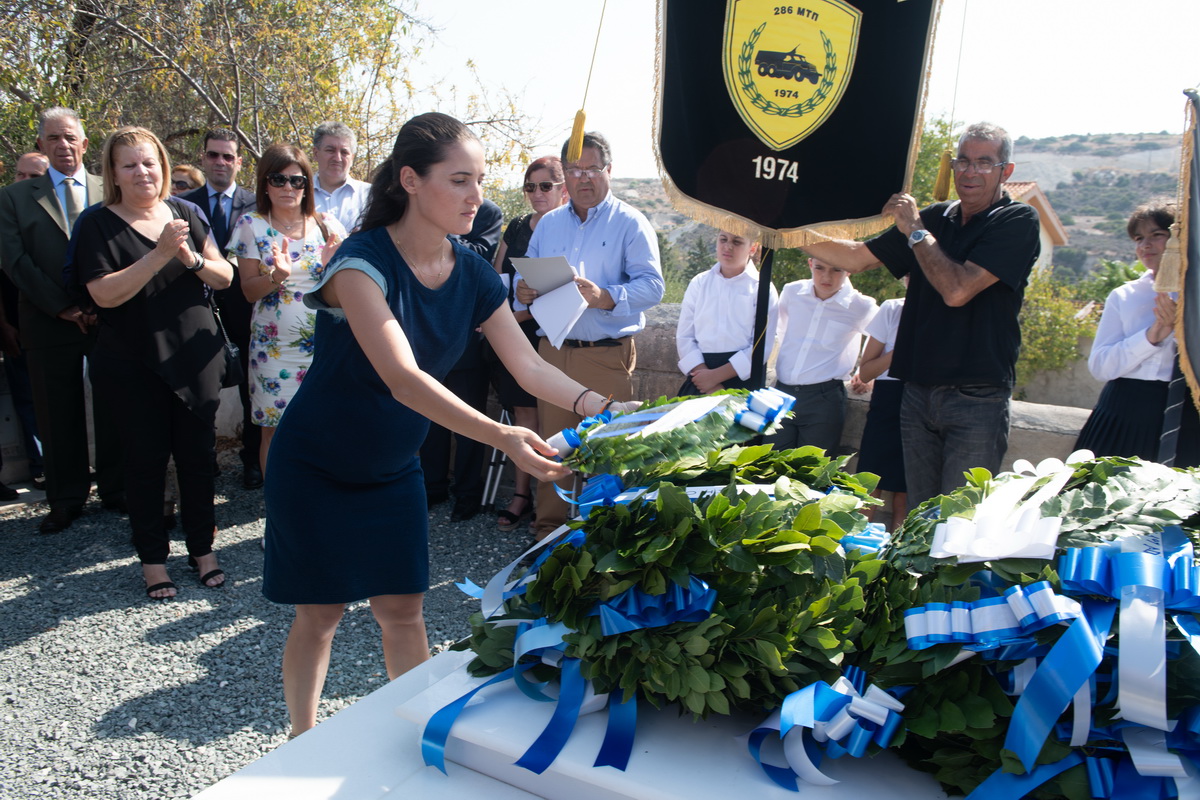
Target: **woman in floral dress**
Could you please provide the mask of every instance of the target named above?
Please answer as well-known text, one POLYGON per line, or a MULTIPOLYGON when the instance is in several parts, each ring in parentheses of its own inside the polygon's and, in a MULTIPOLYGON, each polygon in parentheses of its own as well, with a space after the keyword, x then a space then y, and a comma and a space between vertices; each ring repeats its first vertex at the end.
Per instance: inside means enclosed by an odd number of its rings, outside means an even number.
POLYGON ((294 396, 312 361, 315 312, 303 305, 303 297, 319 282, 324 268, 347 233, 335 216, 315 213, 311 166, 303 151, 291 145, 275 144, 264 152, 257 169, 256 212, 241 217, 230 239, 229 254, 237 259, 242 289, 248 301, 255 304, 251 322, 249 391, 252 421, 263 428, 259 465, 265 473, 270 440, 290 399, 294 396))

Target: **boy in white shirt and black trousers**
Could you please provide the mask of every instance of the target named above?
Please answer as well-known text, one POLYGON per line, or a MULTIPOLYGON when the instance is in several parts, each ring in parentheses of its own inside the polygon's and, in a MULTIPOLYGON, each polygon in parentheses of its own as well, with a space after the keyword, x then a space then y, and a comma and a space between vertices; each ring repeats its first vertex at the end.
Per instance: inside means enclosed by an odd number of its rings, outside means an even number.
POLYGON ((844 382, 850 378, 860 353, 862 336, 877 310, 876 301, 852 288, 845 271, 810 257, 809 263, 813 278, 785 284, 780 297, 778 331, 779 350, 776 362, 777 388, 797 398, 792 417, 784 421, 781 429, 764 439, 778 451, 812 444, 833 455, 839 446, 844 424, 846 393, 844 382))

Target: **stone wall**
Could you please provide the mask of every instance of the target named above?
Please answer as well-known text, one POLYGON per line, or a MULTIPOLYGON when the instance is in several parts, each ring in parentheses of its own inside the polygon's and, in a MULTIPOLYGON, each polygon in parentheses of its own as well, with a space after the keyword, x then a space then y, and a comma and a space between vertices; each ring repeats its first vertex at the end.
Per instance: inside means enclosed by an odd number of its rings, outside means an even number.
MULTIPOLYGON (((1082 400, 1087 407, 1061 406, 1019 401, 1013 402, 1012 423, 1008 453, 1004 467, 1009 468, 1015 460, 1023 458, 1035 463, 1047 457, 1063 458, 1070 453, 1078 433, 1090 412, 1091 404, 1082 392, 1069 398, 1082 400)), ((662 304, 650 312, 645 330, 637 338, 637 365, 635 388, 638 398, 647 399, 674 394, 682 382, 682 374, 678 371, 674 336, 678 320, 678 304, 662 304)), ((843 452, 850 453, 858 450, 870 397, 850 394, 842 446, 843 452)), ((1062 383, 1068 380, 1057 374, 1055 380, 1047 380, 1039 391, 1057 391, 1059 396, 1068 397, 1066 389, 1056 387, 1055 381, 1062 383)), ((1090 381, 1099 385, 1086 371, 1086 358, 1081 366, 1090 381)))

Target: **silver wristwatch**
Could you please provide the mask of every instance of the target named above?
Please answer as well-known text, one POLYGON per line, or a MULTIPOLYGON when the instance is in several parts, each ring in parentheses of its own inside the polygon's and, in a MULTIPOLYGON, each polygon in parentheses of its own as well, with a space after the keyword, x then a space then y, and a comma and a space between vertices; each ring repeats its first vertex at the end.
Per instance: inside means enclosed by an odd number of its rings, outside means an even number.
POLYGON ((927 237, 931 236, 930 232, 925 229, 917 229, 910 233, 907 240, 910 249, 927 237))

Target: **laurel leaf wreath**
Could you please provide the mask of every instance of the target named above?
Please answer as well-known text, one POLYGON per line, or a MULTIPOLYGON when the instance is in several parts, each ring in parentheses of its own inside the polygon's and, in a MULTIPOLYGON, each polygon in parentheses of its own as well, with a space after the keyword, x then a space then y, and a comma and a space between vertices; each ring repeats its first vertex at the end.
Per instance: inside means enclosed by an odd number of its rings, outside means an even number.
POLYGON ((826 55, 825 64, 821 82, 811 97, 801 103, 785 107, 767 99, 759 92, 755 84, 750 66, 754 48, 766 26, 765 22, 752 32, 749 38, 743 45, 738 60, 738 78, 742 88, 749 97, 752 104, 767 114, 785 117, 799 117, 813 112, 827 97, 834 87, 834 81, 837 71, 837 59, 830 38, 822 31, 820 32, 826 55))

